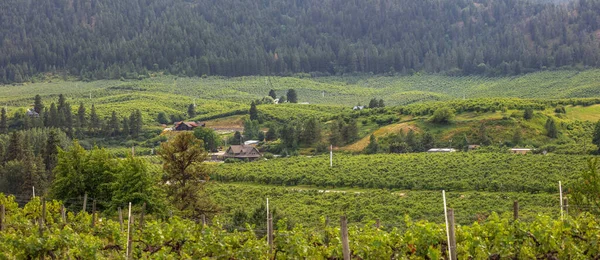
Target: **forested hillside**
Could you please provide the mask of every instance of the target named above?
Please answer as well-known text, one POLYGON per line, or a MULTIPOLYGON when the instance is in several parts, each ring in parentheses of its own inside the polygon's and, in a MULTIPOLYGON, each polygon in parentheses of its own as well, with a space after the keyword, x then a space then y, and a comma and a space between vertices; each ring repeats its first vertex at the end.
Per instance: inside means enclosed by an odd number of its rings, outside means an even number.
POLYGON ((186 76, 219 75, 231 76, 252 75, 286 75, 296 73, 312 73, 318 75, 353 73, 384 73, 443 72, 451 75, 480 74, 489 76, 522 74, 531 71, 561 67, 600 67, 600 0, 560 1, 492 0, 400 1, 380 0, 275 0, 253 1, 229 0, 218 1, 202 0, 50 0, 46 1, 6 0, 0 4, 0 83, 25 82, 42 72, 76 76, 88 80, 107 78, 136 78, 157 70, 186 76))

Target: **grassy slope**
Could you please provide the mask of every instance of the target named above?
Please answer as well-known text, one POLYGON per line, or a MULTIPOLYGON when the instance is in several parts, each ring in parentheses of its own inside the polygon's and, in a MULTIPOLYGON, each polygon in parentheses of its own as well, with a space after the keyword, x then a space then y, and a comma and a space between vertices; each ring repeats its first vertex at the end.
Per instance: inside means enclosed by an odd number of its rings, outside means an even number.
MULTIPOLYGON (((97 98, 134 92, 174 94, 170 98, 189 104, 194 98, 205 100, 224 100, 247 103, 254 99, 265 97, 270 89, 274 89, 278 96, 283 96, 289 88, 297 89, 300 102, 308 102, 312 104, 322 104, 350 106, 368 103, 369 99, 374 97, 384 99, 388 105, 404 104, 430 100, 442 100, 452 98, 505 97, 546 98, 589 97, 600 94, 600 70, 581 71, 550 71, 533 73, 517 77, 494 78, 472 77, 452 77, 437 75, 420 75, 399 77, 372 76, 308 78, 280 77, 249 77, 227 78, 216 77, 202 78, 180 78, 172 76, 162 76, 136 81, 119 81, 111 80, 88 82, 76 82, 55 80, 51 82, 30 83, 17 86, 0 86, 0 102, 13 108, 17 106, 29 106, 32 102, 32 95, 39 94, 47 99, 62 93, 77 101, 92 102, 97 98), (92 100, 88 100, 91 92, 92 100)), ((168 106, 180 110, 183 104, 168 106)))

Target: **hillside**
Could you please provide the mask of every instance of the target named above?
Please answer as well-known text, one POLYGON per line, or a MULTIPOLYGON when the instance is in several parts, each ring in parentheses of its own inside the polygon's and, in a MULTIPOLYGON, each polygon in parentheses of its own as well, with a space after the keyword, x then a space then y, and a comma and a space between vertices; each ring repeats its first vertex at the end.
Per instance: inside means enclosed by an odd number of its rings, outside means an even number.
POLYGON ((357 73, 394 74, 433 73, 442 72, 454 75, 516 75, 534 71, 565 67, 597 67, 600 63, 600 47, 598 39, 600 4, 593 0, 581 0, 557 5, 546 1, 508 0, 391 1, 373 0, 347 1, 334 0, 328 1, 313 0, 299 1, 275 0, 256 2, 233 0, 218 1, 202 0, 106 0, 52 0, 39 3, 34 1, 8 0, 0 3, 0 84, 34 80, 36 75, 47 73, 64 76, 73 75, 85 80, 147 77, 153 71, 185 76, 220 75, 229 76, 257 75, 288 75, 296 73, 311 73, 315 75, 337 75, 357 73))

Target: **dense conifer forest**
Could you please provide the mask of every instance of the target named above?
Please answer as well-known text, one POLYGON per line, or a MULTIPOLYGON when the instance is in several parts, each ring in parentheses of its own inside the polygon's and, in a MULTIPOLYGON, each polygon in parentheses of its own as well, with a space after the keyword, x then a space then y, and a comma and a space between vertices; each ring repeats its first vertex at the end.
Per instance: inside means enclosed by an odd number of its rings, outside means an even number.
POLYGON ((563 67, 580 68, 600 66, 600 0, 554 1, 496 0, 425 0, 421 1, 361 0, 274 0, 252 1, 228 0, 221 1, 199 0, 50 0, 46 1, 8 0, 0 4, 0 83, 28 82, 41 73, 48 72, 66 76, 71 75, 85 80, 131 78, 143 77, 156 71, 185 76, 221 75, 226 76, 259 75, 288 75, 298 73, 310 73, 314 76, 355 73, 396 74, 409 74, 417 72, 492 76, 521 74, 533 71, 563 67))

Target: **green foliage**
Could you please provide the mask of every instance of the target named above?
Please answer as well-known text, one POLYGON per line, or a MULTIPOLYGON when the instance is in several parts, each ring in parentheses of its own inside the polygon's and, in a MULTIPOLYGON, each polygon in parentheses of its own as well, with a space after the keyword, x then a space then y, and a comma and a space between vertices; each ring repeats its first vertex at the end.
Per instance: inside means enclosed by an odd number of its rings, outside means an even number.
POLYGON ((203 148, 203 142, 195 137, 191 132, 180 132, 167 142, 162 143, 158 153, 163 161, 163 169, 165 174, 162 180, 168 197, 175 208, 180 211, 183 216, 199 219, 200 215, 215 212, 215 208, 206 197, 202 195, 204 183, 209 179, 210 169, 203 162, 208 156, 206 152, 203 148))
MULTIPOLYGON (((568 5, 556 5, 547 1, 525 2, 500 1, 479 3, 474 8, 471 1, 452 0, 437 6, 431 1, 401 1, 382 6, 372 2, 348 2, 332 6, 313 1, 299 3, 279 0, 270 4, 256 5, 249 3, 215 3, 205 0, 197 2, 197 6, 190 6, 188 1, 179 0, 170 2, 158 1, 149 3, 137 0, 121 6, 116 0, 86 5, 84 18, 77 7, 53 8, 62 4, 57 0, 31 7, 17 0, 9 0, 0 13, 5 19, 0 34, 13 41, 0 46, 0 57, 6 57, 0 68, 0 82, 7 83, 39 80, 38 74, 48 72, 64 80, 74 76, 85 81, 100 79, 143 79, 161 73, 182 76, 298 75, 297 77, 370 73, 392 75, 399 73, 412 76, 416 71, 454 75, 516 75, 548 68, 563 68, 596 67, 600 58, 594 33, 598 26, 598 4, 591 0, 568 5), (282 25, 278 30, 263 31, 263 25, 282 25), (32 16, 24 25, 20 18, 32 16), (381 16, 382 7, 391 15, 381 16), (280 13, 284 18, 272 17, 272 13, 280 13), (191 31, 200 33, 192 35, 178 33, 191 31), (64 20, 85 22, 66 24, 64 20), (12 46, 32 46, 23 50, 12 46), (396 24, 411 25, 399 29, 396 24), (38 43, 53 42, 47 47, 38 43), (129 9, 137 12, 124 15, 129 9), (361 13, 359 18, 349 16, 361 13), (84 31, 87 37, 78 37, 84 31), (237 27, 228 26, 235 22, 237 27), (583 14, 571 17, 573 13, 583 14), (240 33, 241 28, 248 34, 240 33)), ((263 82, 269 89, 279 85, 274 82, 263 82)))
POLYGON ((249 111, 250 120, 258 120, 258 111, 255 103, 253 102, 252 101, 249 111))
POLYGON ((289 89, 286 95, 286 98, 287 102, 292 103, 298 103, 298 99, 296 91, 293 89, 289 89))
POLYGON ((258 136, 260 131, 259 122, 255 120, 245 120, 244 123, 244 130, 243 135, 245 140, 254 140, 258 139, 258 136))
POLYGON ((531 108, 526 108, 524 112, 523 116, 525 120, 529 120, 533 118, 533 109, 531 108))
POLYGON ((169 122, 168 117, 167 119, 166 113, 162 112, 159 112, 157 116, 157 121, 161 124, 168 124, 169 122))
POLYGON ((555 121, 550 116, 545 123, 546 135, 551 138, 557 138, 558 134, 558 130, 555 121))
MULTIPOLYGON (((143 230, 136 225, 130 231, 133 238, 132 255, 138 258, 189 258, 194 259, 211 258, 217 256, 229 259, 270 259, 276 256, 281 258, 332 259, 342 259, 341 231, 337 224, 328 224, 322 218, 313 229, 299 225, 289 229, 287 219, 279 220, 274 231, 274 250, 271 251, 264 237, 255 235, 262 232, 252 225, 246 225, 242 231, 228 231, 219 218, 213 219, 212 225, 205 226, 179 217, 173 217, 166 220, 147 219, 143 230)), ((0 237, 0 258, 38 258, 52 256, 87 259, 110 259, 123 258, 127 239, 127 231, 121 231, 118 221, 108 218, 96 222, 95 228, 90 228, 91 216, 85 212, 76 214, 68 211, 66 223, 61 220, 60 212, 61 202, 47 201, 44 230, 38 230, 36 220, 42 215, 39 197, 35 198, 22 208, 11 198, 0 194, 0 203, 7 206, 7 228, 0 237)), ((478 259, 487 258, 491 255, 501 258, 535 259, 553 256, 559 259, 593 259, 598 257, 596 238, 600 227, 597 218, 589 214, 563 220, 557 220, 548 216, 539 216, 528 222, 512 221, 511 216, 501 217, 493 213, 487 219, 456 226, 457 252, 459 259, 478 259)), ((406 258, 415 259, 440 259, 446 252, 446 230, 444 224, 424 221, 415 221, 406 216, 399 225, 395 223, 390 227, 377 228, 374 221, 368 221, 361 225, 349 224, 350 249, 353 258, 368 259, 406 258)), ((257 217, 265 213, 260 207, 256 207, 257 217)), ((248 215, 242 219, 252 223, 253 217, 248 215)))
POLYGON ((195 107, 194 104, 190 104, 188 107, 187 112, 188 117, 190 118, 194 118, 196 115, 195 107))
POLYGON ((377 153, 379 149, 379 144, 378 146, 377 140, 374 135, 371 135, 370 137, 370 141, 366 148, 364 152, 367 154, 373 154, 377 153))
POLYGON ((454 116, 455 111, 452 109, 447 107, 444 107, 437 109, 429 119, 430 122, 440 124, 447 124, 451 122, 455 115, 454 116))
POLYGON ((598 152, 600 155, 600 119, 595 125, 593 132, 592 141, 592 143, 598 146, 598 152))
POLYGON ((53 198, 62 199, 66 199, 80 197, 87 193, 89 197, 95 198, 101 201, 110 201, 112 194, 112 190, 110 186, 114 181, 117 167, 117 162, 107 150, 96 147, 88 152, 75 140, 72 147, 67 150, 59 149, 58 154, 58 160, 56 166, 53 171, 55 178, 50 192, 53 198))
POLYGON ((109 210, 116 211, 118 207, 125 208, 130 201, 134 205, 141 205, 146 202, 146 212, 153 213, 165 213, 166 204, 164 193, 157 185, 160 181, 159 174, 155 172, 151 172, 147 162, 143 159, 135 158, 130 155, 125 159, 119 161, 114 174, 114 182, 110 183, 112 193, 109 210))
POLYGON ((469 153, 438 154, 432 153, 359 155, 336 155, 333 169, 329 167, 328 156, 318 156, 310 158, 298 157, 257 162, 241 166, 231 165, 220 165, 211 178, 225 182, 250 182, 274 185, 314 185, 320 187, 349 187, 428 190, 479 191, 556 192, 558 188, 556 184, 559 180, 567 185, 575 178, 574 174, 582 169, 587 157, 568 155, 518 155, 506 153, 469 153))
POLYGON ((221 145, 221 140, 217 134, 213 129, 205 127, 198 127, 194 129, 194 136, 200 140, 202 140, 204 145, 204 150, 212 152, 216 152, 218 147, 221 145))

